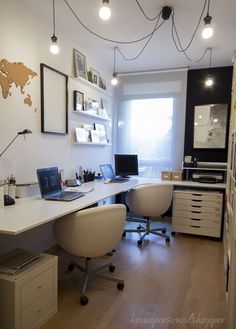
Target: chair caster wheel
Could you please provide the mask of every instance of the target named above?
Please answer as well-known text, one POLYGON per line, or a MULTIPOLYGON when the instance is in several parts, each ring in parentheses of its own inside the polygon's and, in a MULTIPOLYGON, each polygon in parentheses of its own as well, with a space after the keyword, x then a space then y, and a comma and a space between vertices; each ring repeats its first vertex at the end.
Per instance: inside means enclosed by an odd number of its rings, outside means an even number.
POLYGON ((123 232, 122 237, 126 237, 126 232, 123 232))
POLYGON ((140 225, 136 228, 139 230, 143 229, 142 228, 140 225))
POLYGON ((166 238, 166 243, 170 243, 170 238, 166 238))
POLYGON ((164 235, 166 233, 166 229, 164 229, 161 231, 164 235))
POLYGON ((86 305, 88 303, 88 299, 87 296, 84 296, 80 297, 80 304, 82 305, 86 305))
POLYGON ((137 242, 138 246, 141 246, 142 244, 142 240, 138 240, 137 242))
POLYGON ((172 231, 171 234, 173 236, 175 236, 176 233, 172 231))
POLYGON ((117 286, 118 291, 119 290, 123 290, 124 288, 124 283, 118 283, 117 286))
POLYGON ((110 265, 109 267, 109 271, 112 272, 116 271, 115 270, 115 266, 114 265, 110 265))
POLYGON ((76 265, 70 264, 68 266, 68 271, 71 272, 74 270, 75 266, 76 265))

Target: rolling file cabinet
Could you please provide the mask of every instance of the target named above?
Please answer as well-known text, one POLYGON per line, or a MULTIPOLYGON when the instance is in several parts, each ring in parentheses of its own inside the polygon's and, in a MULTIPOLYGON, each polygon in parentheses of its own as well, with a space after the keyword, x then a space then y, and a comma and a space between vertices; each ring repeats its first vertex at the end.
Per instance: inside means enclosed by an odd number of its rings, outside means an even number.
POLYGON ((16 275, 10 275, 0 274, 0 329, 36 329, 41 327, 57 310, 57 258, 58 257, 46 254, 41 254, 41 259, 26 270, 16 275))
POLYGON ((172 232, 179 232, 184 233, 201 235, 219 238, 221 235, 222 209, 223 199, 223 194, 219 192, 215 191, 184 190, 176 190, 175 189, 173 199, 172 226, 172 232))

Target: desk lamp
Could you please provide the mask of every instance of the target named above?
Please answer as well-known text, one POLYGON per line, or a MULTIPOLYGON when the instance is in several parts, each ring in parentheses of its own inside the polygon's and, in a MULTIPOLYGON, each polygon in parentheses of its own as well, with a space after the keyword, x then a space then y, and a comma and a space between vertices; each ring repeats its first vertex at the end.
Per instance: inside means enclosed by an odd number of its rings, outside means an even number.
POLYGON ((32 131, 28 129, 24 129, 24 130, 17 133, 17 134, 13 139, 2 152, 0 155, 0 158, 10 146, 15 140, 19 135, 21 135, 26 136, 24 135, 32 133, 32 131))

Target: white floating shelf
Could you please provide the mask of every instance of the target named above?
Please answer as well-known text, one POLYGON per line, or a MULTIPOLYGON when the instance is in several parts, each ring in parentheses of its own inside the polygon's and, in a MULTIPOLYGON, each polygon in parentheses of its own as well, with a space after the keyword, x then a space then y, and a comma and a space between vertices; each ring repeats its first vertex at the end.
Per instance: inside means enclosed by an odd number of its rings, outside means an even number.
POLYGON ((104 89, 103 89, 95 84, 81 77, 73 77, 71 76, 70 78, 75 81, 83 83, 83 84, 93 88, 95 90, 99 92, 104 94, 105 95, 112 97, 112 94, 106 90, 104 89))
POLYGON ((111 146, 111 144, 109 143, 100 143, 86 142, 73 142, 73 144, 87 145, 102 146, 111 146))
POLYGON ((88 111, 82 111, 78 110, 80 111, 73 111, 73 113, 82 115, 84 116, 96 118, 107 121, 113 121, 109 118, 105 117, 89 113, 86 112, 88 111))

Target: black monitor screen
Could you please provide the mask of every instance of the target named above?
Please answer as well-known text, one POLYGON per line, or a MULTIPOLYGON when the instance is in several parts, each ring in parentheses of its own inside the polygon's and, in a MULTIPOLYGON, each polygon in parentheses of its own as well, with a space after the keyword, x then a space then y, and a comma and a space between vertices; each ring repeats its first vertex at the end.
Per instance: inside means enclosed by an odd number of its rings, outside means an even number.
POLYGON ((138 175, 138 158, 137 154, 115 154, 115 171, 116 175, 121 176, 138 175))

